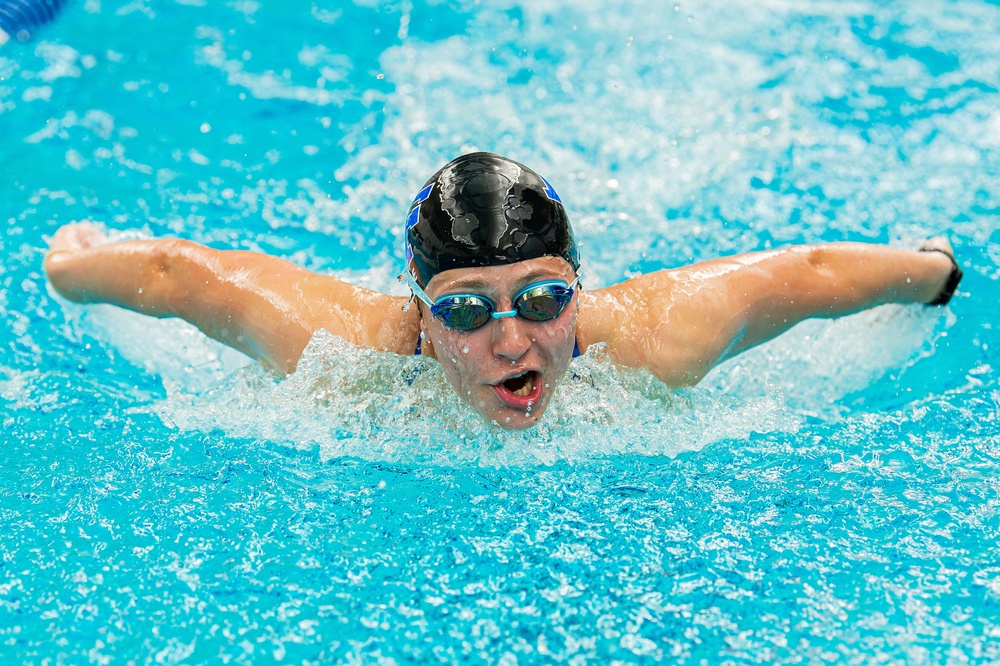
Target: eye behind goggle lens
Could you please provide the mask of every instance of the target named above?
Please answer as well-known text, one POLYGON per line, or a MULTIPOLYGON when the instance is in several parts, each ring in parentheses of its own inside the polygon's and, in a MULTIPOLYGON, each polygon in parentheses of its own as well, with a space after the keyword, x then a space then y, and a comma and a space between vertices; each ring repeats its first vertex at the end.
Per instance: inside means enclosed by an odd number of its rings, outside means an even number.
POLYGON ((545 293, 535 296, 524 298, 518 302, 518 311, 521 316, 532 321, 548 321, 559 316, 571 298, 572 292, 568 290, 560 290, 552 293, 545 293))
POLYGON ((491 310, 484 305, 476 303, 461 303, 449 305, 438 306, 433 314, 447 326, 460 331, 471 331, 484 325, 490 320, 491 310))

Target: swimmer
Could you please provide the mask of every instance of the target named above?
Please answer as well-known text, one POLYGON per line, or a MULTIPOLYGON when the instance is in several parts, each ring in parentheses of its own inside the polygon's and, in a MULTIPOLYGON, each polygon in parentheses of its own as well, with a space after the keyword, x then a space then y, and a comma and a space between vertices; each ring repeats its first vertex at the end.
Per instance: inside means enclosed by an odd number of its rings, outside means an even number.
POLYGON ((411 298, 380 293, 312 272, 273 256, 248 251, 216 250, 188 241, 172 239, 109 242, 93 223, 71 224, 56 230, 43 266, 52 285, 64 298, 81 303, 110 303, 156 317, 181 317, 208 335, 283 374, 291 373, 314 332, 322 328, 352 343, 399 354, 421 353, 439 361, 448 381, 461 398, 488 421, 508 429, 526 429, 539 421, 574 355, 603 342, 613 363, 647 370, 671 387, 693 386, 717 364, 774 337, 807 318, 843 316, 886 303, 945 305, 962 277, 948 241, 934 238, 918 251, 849 242, 795 247, 716 259, 635 277, 605 289, 584 290, 579 254, 562 202, 547 181, 525 166, 489 152, 457 157, 431 178, 413 202, 405 225, 406 265, 403 277, 411 288, 411 298))

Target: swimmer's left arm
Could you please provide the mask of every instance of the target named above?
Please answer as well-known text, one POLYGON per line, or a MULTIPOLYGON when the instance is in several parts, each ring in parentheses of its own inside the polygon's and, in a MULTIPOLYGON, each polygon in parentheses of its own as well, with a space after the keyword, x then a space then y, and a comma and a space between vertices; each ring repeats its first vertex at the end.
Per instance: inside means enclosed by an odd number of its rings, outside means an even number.
MULTIPOLYGON (((673 385, 694 385, 716 364, 779 335, 805 319, 839 317, 886 303, 932 303, 946 290, 955 267, 950 246, 942 238, 928 242, 928 252, 856 243, 838 243, 797 247, 712 260, 678 269, 640 276, 605 291, 599 296, 618 304, 629 301, 646 305, 642 312, 618 319, 617 330, 605 329, 603 338, 609 342, 611 356, 623 364, 648 368, 662 380, 673 385)), ((635 313, 635 308, 623 308, 623 312, 635 313)))

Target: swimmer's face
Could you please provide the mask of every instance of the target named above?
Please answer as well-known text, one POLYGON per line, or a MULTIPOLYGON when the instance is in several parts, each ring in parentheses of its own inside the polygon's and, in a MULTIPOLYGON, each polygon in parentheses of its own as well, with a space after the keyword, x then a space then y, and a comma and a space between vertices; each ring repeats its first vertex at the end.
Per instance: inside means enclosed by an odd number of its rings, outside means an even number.
MULTIPOLYGON (((578 293, 574 293, 573 299, 557 318, 543 322, 530 321, 520 316, 492 319, 480 328, 465 333, 449 327, 431 316, 428 308, 421 302, 421 324, 429 354, 438 359, 448 380, 459 395, 487 420, 505 429, 524 429, 535 425, 545 410, 558 383, 566 372, 573 353, 578 305, 578 293)), ((575 279, 575 273, 567 261, 554 257, 543 257, 508 265, 447 270, 433 277, 425 290, 433 301, 447 294, 472 294, 487 297, 499 311, 513 310, 512 298, 527 285, 550 280, 561 280, 569 284, 575 279)))

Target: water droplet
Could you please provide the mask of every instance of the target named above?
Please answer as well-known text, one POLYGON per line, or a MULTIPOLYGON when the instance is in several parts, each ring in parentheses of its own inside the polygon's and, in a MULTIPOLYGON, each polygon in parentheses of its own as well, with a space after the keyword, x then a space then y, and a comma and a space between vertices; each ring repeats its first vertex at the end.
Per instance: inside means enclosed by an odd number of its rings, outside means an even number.
POLYGON ((550 388, 550 384, 549 383, 545 383, 544 386, 546 388, 550 388))
POLYGON ((138 293, 141 294, 144 292, 144 288, 140 287, 138 289, 138 293))
POLYGON ((463 355, 464 354, 468 354, 470 350, 471 349, 467 346, 464 346, 462 350, 463 355))
POLYGON ((422 330, 419 335, 419 336, 422 340, 426 340, 426 336, 424 332, 422 330))
POLYGON ((680 11, 680 7, 681 8, 679 3, 673 5, 674 12, 675 11, 680 11))
POLYGON ((453 357, 452 356, 451 360, 453 363, 457 363, 457 358, 453 357))
MULTIPOLYGON (((907 284, 911 284, 912 283, 912 279, 908 276, 906 279, 907 284)), ((141 294, 141 290, 140 288, 140 292, 141 294)))
POLYGON ((509 418, 511 417, 508 417, 504 420, 509 423, 511 419, 509 418))

